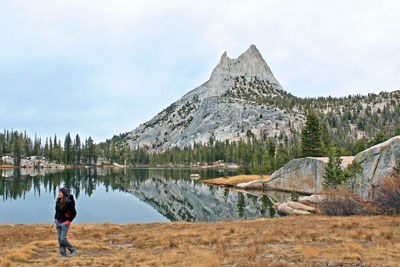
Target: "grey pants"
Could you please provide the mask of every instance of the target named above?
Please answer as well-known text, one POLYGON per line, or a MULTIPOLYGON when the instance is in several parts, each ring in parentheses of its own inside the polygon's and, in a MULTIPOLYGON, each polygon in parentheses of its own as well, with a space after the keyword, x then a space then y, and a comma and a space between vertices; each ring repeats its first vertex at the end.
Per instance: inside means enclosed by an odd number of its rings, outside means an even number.
POLYGON ((58 239, 59 247, 60 254, 63 256, 66 256, 67 248, 71 253, 75 251, 75 249, 73 245, 67 240, 67 234, 69 229, 69 225, 68 227, 65 222, 59 223, 60 222, 56 222, 56 226, 58 239))

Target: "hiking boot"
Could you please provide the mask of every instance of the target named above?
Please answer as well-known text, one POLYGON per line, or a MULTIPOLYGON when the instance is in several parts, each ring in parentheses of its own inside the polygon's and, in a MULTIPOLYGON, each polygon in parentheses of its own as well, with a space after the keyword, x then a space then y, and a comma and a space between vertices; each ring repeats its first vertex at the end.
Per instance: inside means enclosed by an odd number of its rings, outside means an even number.
POLYGON ((72 257, 76 255, 76 249, 75 249, 72 251, 71 252, 69 256, 72 257))

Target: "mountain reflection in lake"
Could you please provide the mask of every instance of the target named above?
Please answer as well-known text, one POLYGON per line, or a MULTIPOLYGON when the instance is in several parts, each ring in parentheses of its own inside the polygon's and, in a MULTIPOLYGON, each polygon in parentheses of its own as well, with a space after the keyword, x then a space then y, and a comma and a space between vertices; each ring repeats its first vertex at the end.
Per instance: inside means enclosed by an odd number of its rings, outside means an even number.
MULTIPOLYGON (((61 171, 39 172, 21 175, 20 170, 0 170, 1 177, 0 194, 3 200, 0 204, 0 223, 52 223, 54 214, 54 203, 60 187, 67 186, 77 199, 77 206, 78 214, 76 222, 100 222, 125 223, 176 221, 223 221, 255 218, 274 217, 276 213, 272 207, 273 200, 282 201, 289 196, 282 192, 271 192, 267 195, 258 193, 254 195, 204 184, 197 180, 192 180, 188 177, 195 170, 185 169, 126 169, 99 168, 95 169, 70 169, 61 171)), ((223 175, 215 170, 200 170, 201 177, 212 178, 223 175)))

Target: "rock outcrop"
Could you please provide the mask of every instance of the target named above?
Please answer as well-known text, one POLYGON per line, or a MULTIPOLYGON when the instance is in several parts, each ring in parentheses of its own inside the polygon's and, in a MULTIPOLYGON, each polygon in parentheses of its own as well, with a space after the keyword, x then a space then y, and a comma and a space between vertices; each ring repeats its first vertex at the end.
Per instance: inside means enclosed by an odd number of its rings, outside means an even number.
POLYGON ((251 181, 247 182, 239 183, 236 185, 236 187, 244 189, 262 189, 263 183, 263 182, 260 178, 260 180, 251 181))
POLYGON ((323 176, 325 172, 325 168, 326 164, 324 160, 319 158, 315 158, 307 157, 308 158, 296 159, 292 160, 283 167, 278 170, 271 175, 270 180, 265 183, 265 187, 268 188, 277 189, 287 191, 293 191, 303 193, 307 193, 311 194, 321 191, 323 186, 323 176))
POLYGON ((284 215, 309 215, 316 212, 315 208, 298 202, 290 201, 286 201, 288 202, 280 203, 276 203, 273 205, 277 207, 276 208, 279 214, 284 215))
MULTIPOLYGON (((19 167, 24 168, 45 168, 64 169, 66 165, 47 161, 36 156, 30 156, 32 157, 22 158, 20 161, 19 167)), ((2 164, 13 165, 14 165, 14 157, 8 156, 3 156, 1 159, 2 164)))
MULTIPOLYGON (((374 146, 358 154, 354 157, 342 157, 342 168, 344 168, 354 160, 358 161, 361 165, 363 169, 362 174, 358 174, 355 178, 349 180, 347 186, 353 189, 364 199, 369 199, 373 197, 374 189, 381 183, 383 179, 391 176, 395 171, 396 166, 398 166, 400 159, 400 136, 396 136, 380 144, 374 146)), ((289 162, 281 168, 272 174, 269 181, 265 183, 265 187, 268 188, 312 194, 319 193, 323 188, 325 169, 328 159, 327 157, 318 158, 306 157, 308 158, 295 159, 289 162)))
POLYGON ((363 172, 362 175, 357 175, 354 183, 349 185, 353 187, 358 194, 365 199, 369 199, 373 198, 375 188, 379 186, 382 180, 390 176, 395 173, 395 169, 398 165, 400 161, 400 136, 396 136, 384 142, 371 147, 355 156, 355 160, 359 162, 363 168, 363 172))
POLYGON ((280 204, 277 209, 278 209, 279 214, 284 215, 307 215, 311 214, 310 212, 303 210, 301 210, 295 209, 291 207, 286 203, 282 203, 284 204, 280 204))

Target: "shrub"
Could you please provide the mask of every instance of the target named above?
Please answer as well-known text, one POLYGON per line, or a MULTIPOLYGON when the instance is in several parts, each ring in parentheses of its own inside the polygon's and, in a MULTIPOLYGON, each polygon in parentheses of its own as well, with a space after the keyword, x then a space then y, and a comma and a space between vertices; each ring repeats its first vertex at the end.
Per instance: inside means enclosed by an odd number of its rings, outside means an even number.
POLYGON ((343 188, 339 188, 338 190, 332 190, 326 191, 322 194, 326 196, 324 198, 319 204, 319 209, 322 214, 330 216, 342 216, 361 215, 365 215, 370 214, 370 212, 366 205, 359 196, 343 188))
POLYGON ((298 193, 294 191, 292 191, 291 194, 291 200, 295 202, 298 202, 299 198, 299 193, 298 193))
POLYGON ((396 174, 391 177, 384 180, 376 189, 374 193, 374 197, 373 204, 375 208, 377 213, 381 214, 400 215, 400 175, 396 174))

